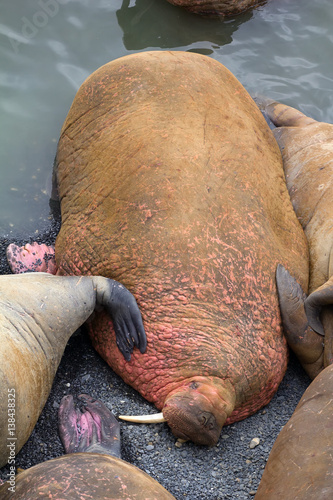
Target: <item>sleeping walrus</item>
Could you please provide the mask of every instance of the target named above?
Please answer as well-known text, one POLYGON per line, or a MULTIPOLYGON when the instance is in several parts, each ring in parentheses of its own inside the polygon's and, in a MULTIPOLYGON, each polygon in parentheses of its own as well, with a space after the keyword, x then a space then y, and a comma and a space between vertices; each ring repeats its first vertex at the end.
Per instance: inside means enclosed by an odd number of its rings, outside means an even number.
MULTIPOLYGON (((211 446, 217 442, 223 425, 245 418, 269 402, 279 385, 287 367, 287 346, 282 332, 275 277, 277 264, 283 264, 307 292, 308 278, 308 256, 306 239, 291 205, 284 177, 281 154, 272 133, 257 106, 238 80, 220 63, 208 57, 188 52, 155 51, 134 54, 113 61, 100 68, 85 81, 77 93, 61 131, 55 165, 55 184, 60 200, 62 223, 55 247, 55 256, 59 274, 100 274, 121 281, 136 296, 147 334, 147 352, 142 355, 135 352, 127 363, 117 351, 111 321, 102 311, 90 323, 90 334, 96 350, 124 380, 161 409, 175 436, 211 446)), ((12 264, 22 271, 22 260, 44 259, 35 246, 11 250, 12 264)))
POLYGON ((302 225, 309 244, 310 261, 309 296, 307 300, 302 289, 288 272, 281 270, 278 277, 278 285, 282 316, 289 345, 295 352, 309 375, 313 378, 325 367, 333 362, 333 227, 332 223, 333 205, 333 124, 318 122, 293 108, 271 100, 261 99, 258 103, 276 127, 273 131, 275 137, 281 149, 287 185, 295 212, 302 225))

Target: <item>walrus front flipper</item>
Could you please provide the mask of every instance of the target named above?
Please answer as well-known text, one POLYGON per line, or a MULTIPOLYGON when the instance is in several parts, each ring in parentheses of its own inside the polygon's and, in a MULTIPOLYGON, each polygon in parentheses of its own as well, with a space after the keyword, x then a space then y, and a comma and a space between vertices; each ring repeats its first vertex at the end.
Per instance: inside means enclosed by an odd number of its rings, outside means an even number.
POLYGON ((325 336, 324 343, 324 367, 325 367, 333 363, 333 277, 309 295, 305 302, 305 309, 310 326, 318 333, 325 336))
POLYGON ((93 399, 90 395, 80 395, 79 399, 85 404, 82 410, 75 408, 73 396, 69 395, 62 398, 60 405, 58 414, 59 424, 59 434, 66 453, 77 453, 81 452, 107 454, 120 458, 120 424, 108 408, 101 401, 93 399))
POLYGON ((256 104, 264 115, 266 114, 273 124, 277 127, 303 127, 310 124, 315 123, 315 120, 307 116, 298 110, 287 105, 278 102, 268 98, 262 97, 255 98, 256 104))
POLYGON ((14 274, 18 274, 30 272, 45 272, 51 274, 56 274, 57 268, 55 260, 55 251, 53 246, 48 246, 44 244, 39 244, 35 241, 34 243, 25 245, 20 247, 15 244, 10 244, 7 248, 6 255, 9 266, 14 274))
POLYGON ((138 347, 143 354, 146 350, 147 342, 142 320, 141 314, 134 297, 124 286, 115 280, 98 277, 92 277, 96 289, 97 299, 97 303, 101 305, 107 310, 111 317, 116 335, 117 346, 123 355, 126 361, 130 361, 134 346, 138 347))
MULTIPOLYGON (((284 168, 286 176, 288 190, 295 189, 295 183, 294 176, 299 173, 299 169, 303 169, 302 164, 303 160, 299 160, 295 163, 291 159, 303 149, 311 143, 316 143, 318 132, 317 127, 319 123, 296 109, 268 98, 261 97, 256 99, 256 103, 267 121, 272 123, 275 127, 272 131, 282 153, 284 168), (312 138, 304 142, 303 137, 306 129, 312 138)), ((295 200, 297 197, 295 194, 291 196, 295 211, 295 200)), ((306 183, 310 183, 308 177, 306 183)))
POLYGON ((276 273, 276 279, 282 322, 286 339, 290 347, 295 353, 305 370, 311 378, 315 378, 323 367, 323 344, 322 339, 309 325, 304 306, 306 296, 297 282, 282 265, 278 265, 276 273))

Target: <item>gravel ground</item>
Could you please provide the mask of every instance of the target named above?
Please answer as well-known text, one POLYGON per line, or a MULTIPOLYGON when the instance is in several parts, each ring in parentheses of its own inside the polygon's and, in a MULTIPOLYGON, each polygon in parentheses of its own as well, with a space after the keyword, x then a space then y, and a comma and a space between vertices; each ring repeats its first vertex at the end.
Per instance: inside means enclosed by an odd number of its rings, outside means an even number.
MULTIPOLYGON (((300 398, 310 381, 296 359, 291 356, 287 373, 272 401, 266 407, 247 419, 223 428, 219 442, 215 447, 209 448, 196 446, 191 443, 179 444, 165 424, 143 425, 121 422, 122 444, 122 458, 144 470, 163 485, 178 500, 213 500, 240 499, 245 500, 253 497, 256 491, 271 448, 278 434, 293 412, 300 398), (252 449, 248 446, 254 437, 261 439, 259 445, 252 449)), ((57 412, 61 399, 64 395, 86 393, 102 400, 115 415, 153 413, 157 410, 116 375, 91 347, 89 338, 82 327, 70 340, 57 373, 49 399, 31 436, 16 458, 16 466, 25 469, 39 463, 64 454, 57 430, 57 412)), ((0 241, 0 274, 10 273, 5 256, 5 249, 14 239, 3 237, 0 241)), ((53 243, 58 230, 58 224, 51 221, 49 230, 45 233, 32 238, 48 244, 53 243)), ((0 478, 7 479, 8 468, 4 467, 0 471, 0 478)), ((16 243, 24 243, 16 239, 16 243)))

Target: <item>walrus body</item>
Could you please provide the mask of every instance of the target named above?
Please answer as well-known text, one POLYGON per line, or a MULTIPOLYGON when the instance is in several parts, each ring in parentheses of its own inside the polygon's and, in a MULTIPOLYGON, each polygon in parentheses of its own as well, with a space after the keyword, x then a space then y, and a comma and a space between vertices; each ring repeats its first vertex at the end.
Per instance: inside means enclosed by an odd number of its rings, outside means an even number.
MULTIPOLYGON (((0 356, 0 466, 13 462, 15 456, 31 434, 49 394, 56 371, 69 338, 91 315, 97 307, 104 306, 111 315, 120 336, 119 323, 130 320, 126 312, 130 310, 139 315, 134 299, 122 285, 100 277, 63 277, 42 273, 30 273, 21 275, 6 275, 0 277, 0 325, 1 329, 0 356), (123 304, 125 312, 120 310, 123 304)), ((144 351, 144 337, 142 346, 144 351)))
POLYGON ((113 500, 170 500, 175 498, 147 474, 136 467, 118 458, 107 455, 88 453, 75 453, 62 456, 37 465, 18 474, 15 481, 15 493, 8 489, 8 482, 0 488, 1 500, 13 499, 22 500, 40 498, 46 498, 56 500, 64 499, 79 500, 83 499, 100 500, 108 499, 113 500))
POLYGON ((228 17, 237 15, 257 6, 264 4, 268 0, 168 0, 171 4, 182 7, 188 11, 197 14, 209 16, 228 17))
POLYGON ((260 105, 266 112, 276 127, 273 131, 282 153, 287 185, 296 214, 302 225, 308 241, 310 258, 309 296, 305 301, 305 309, 309 322, 313 329, 308 329, 304 311, 304 297, 290 280, 290 290, 283 299, 282 313, 289 342, 312 379, 325 367, 333 362, 333 314, 331 310, 333 302, 333 228, 332 224, 333 206, 333 125, 316 121, 293 108, 270 100, 264 100, 260 105))
POLYGON ((273 500, 277 499, 292 500, 330 500, 333 496, 333 401, 332 397, 333 377, 333 364, 322 371, 305 391, 292 416, 279 435, 273 446, 256 495, 254 500, 273 500))
POLYGON ((143 317, 148 340, 147 353, 140 357, 135 352, 128 364, 115 351, 115 340, 109 319, 101 313, 90 324, 91 337, 96 350, 124 380, 160 409, 176 436, 209 446, 216 443, 223 425, 246 417, 267 403, 275 392, 285 372, 287 361, 287 350, 281 327, 275 280, 276 267, 280 262, 295 276, 307 291, 308 257, 305 237, 291 206, 283 175, 281 156, 273 135, 252 99, 234 76, 220 63, 200 54, 177 52, 144 52, 118 59, 102 67, 90 76, 79 89, 62 129, 57 152, 55 173, 61 206, 62 224, 55 251, 59 274, 100 274, 122 280, 136 297, 143 317))

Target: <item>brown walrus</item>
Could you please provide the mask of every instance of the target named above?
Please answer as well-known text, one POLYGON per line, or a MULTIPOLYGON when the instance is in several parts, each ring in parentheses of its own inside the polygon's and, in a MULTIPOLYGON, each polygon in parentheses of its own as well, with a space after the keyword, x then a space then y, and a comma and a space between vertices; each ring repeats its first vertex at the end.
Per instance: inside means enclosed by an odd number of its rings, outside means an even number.
POLYGON ((211 16, 228 17, 240 14, 250 9, 266 3, 267 0, 168 0, 168 2, 174 5, 182 7, 188 11, 191 12, 202 15, 211 16))
MULTIPOLYGON (((217 442, 223 425, 245 418, 269 402, 284 375, 287 363, 287 349, 281 326, 275 279, 277 264, 285 265, 307 291, 308 275, 308 254, 305 236, 292 208, 284 179, 281 155, 273 135, 253 100, 235 77, 220 63, 208 57, 188 52, 140 52, 116 60, 95 71, 79 89, 61 131, 55 166, 55 175, 61 206, 62 226, 56 242, 55 253, 59 274, 100 274, 118 279, 130 289, 138 301, 148 339, 147 352, 142 356, 135 352, 127 364, 116 351, 111 322, 102 312, 89 325, 94 347, 118 374, 161 410, 175 436, 211 446, 217 442)), ((21 270, 19 259, 30 251, 16 249, 16 263, 21 270)))
POLYGON ((64 277, 43 273, 30 273, 17 275, 0 275, 0 436, 0 467, 13 461, 15 456, 28 439, 38 419, 50 392, 54 377, 69 338, 92 314, 95 310, 104 307, 110 316, 117 331, 119 347, 128 360, 135 344, 145 351, 146 341, 140 313, 134 298, 126 288, 119 283, 102 277, 64 277))
POLYGON ((273 446, 254 500, 329 500, 333 498, 333 400, 332 396, 333 378, 333 364, 322 371, 305 391, 292 416, 279 435, 273 446))
POLYGON ((302 290, 288 273, 284 272, 281 276, 283 290, 280 296, 282 315, 289 344, 298 356, 302 364, 309 374, 313 378, 325 367, 333 362, 333 229, 332 223, 333 203, 333 124, 318 122, 291 107, 269 100, 260 99, 259 105, 267 114, 276 127, 273 132, 282 152, 287 185, 296 214, 302 225, 309 244, 310 261, 309 296, 306 300, 302 290))
POLYGON ((78 500, 174 500, 173 496, 156 481, 144 472, 120 458, 120 429, 119 422, 102 402, 94 399, 87 395, 82 395, 78 398, 85 403, 83 410, 75 409, 73 396, 69 395, 62 399, 59 409, 59 433, 67 455, 62 456, 37 465, 20 473, 15 477, 0 487, 0 496, 2 500, 32 500, 37 498, 78 500))

